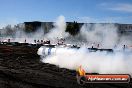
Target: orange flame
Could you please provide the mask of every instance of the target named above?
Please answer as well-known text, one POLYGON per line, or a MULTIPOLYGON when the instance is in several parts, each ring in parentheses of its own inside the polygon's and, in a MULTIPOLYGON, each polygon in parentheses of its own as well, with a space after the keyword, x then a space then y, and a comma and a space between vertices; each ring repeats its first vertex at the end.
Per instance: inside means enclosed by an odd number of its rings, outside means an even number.
POLYGON ((85 74, 85 70, 81 67, 83 66, 79 66, 78 71, 80 76, 84 76, 85 74))

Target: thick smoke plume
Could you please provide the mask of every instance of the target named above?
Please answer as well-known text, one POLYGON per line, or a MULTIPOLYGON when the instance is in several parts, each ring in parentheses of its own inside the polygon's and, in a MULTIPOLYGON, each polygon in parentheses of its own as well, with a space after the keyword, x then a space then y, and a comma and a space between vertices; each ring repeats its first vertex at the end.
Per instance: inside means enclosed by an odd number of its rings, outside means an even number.
POLYGON ((75 36, 74 37, 72 36, 67 37, 68 40, 67 41, 71 42, 72 40, 72 43, 80 45, 86 45, 91 47, 91 45, 94 45, 95 48, 99 43, 100 47, 107 48, 113 48, 118 42, 119 37, 117 31, 117 26, 114 24, 91 24, 85 23, 87 24, 84 24, 80 30, 80 33, 79 33, 75 36))
POLYGON ((58 38, 64 38, 68 36, 68 33, 65 32, 66 28, 66 26, 65 17, 63 16, 59 16, 54 24, 54 27, 55 28, 51 29, 49 33, 45 35, 45 37, 51 40, 54 40, 58 38))
POLYGON ((84 24, 82 28, 81 29, 80 36, 81 34, 82 38, 87 40, 87 42, 90 42, 102 45, 104 49, 105 48, 113 48, 116 44, 118 40, 117 27, 113 24, 93 24, 95 25, 91 24, 84 24))
POLYGON ((42 62, 47 63, 54 64, 60 67, 61 68, 65 68, 72 69, 76 70, 81 64, 82 66, 86 71, 87 72, 91 73, 93 72, 105 74, 108 73, 119 74, 123 74, 128 73, 132 75, 132 68, 131 70, 132 64, 131 65, 132 60, 132 56, 130 51, 128 52, 118 51, 117 53, 117 51, 113 53, 101 52, 89 52, 87 48, 83 47, 79 49, 66 49, 68 48, 61 49, 63 48, 58 48, 55 53, 55 54, 42 59, 42 62))

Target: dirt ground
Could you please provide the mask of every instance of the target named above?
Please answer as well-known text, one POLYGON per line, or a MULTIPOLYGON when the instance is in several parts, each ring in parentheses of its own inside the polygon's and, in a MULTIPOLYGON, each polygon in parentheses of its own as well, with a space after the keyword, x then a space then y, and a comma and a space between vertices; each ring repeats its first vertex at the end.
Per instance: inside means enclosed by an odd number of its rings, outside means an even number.
POLYGON ((40 57, 36 54, 38 48, 37 47, 21 46, 12 46, 0 45, 0 88, 49 88, 53 87, 70 88, 132 88, 131 83, 127 84, 87 84, 83 86, 79 85, 76 80, 76 72, 73 70, 69 70, 64 68, 60 68, 54 65, 43 63, 40 61, 40 57))

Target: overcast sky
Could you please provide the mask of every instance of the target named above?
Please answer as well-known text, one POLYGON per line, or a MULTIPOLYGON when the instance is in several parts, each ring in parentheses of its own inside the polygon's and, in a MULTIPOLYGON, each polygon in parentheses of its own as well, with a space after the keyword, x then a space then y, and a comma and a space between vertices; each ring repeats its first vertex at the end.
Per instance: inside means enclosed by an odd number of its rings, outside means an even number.
POLYGON ((14 24, 26 21, 55 21, 57 17, 61 15, 65 16, 66 20, 67 21, 71 21, 88 22, 95 22, 100 23, 105 22, 124 23, 132 23, 132 0, 0 0, 0 25, 9 24, 14 24))

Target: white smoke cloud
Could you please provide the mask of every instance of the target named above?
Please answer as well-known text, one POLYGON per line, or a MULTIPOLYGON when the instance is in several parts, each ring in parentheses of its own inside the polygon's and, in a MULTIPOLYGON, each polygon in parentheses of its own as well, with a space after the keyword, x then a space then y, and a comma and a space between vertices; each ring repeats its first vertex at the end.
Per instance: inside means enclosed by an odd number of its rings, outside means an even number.
POLYGON ((58 38, 61 39, 59 38, 64 38, 68 36, 68 33, 65 32, 66 28, 66 26, 65 17, 63 16, 59 16, 54 24, 54 27, 55 28, 51 29, 49 33, 45 35, 45 37, 51 40, 53 40, 58 38))
POLYGON ((101 47, 106 48, 113 48, 116 44, 117 46, 118 40, 119 42, 119 37, 117 31, 117 26, 114 24, 109 23, 103 24, 98 24, 100 23, 91 24, 87 23, 83 25, 80 30, 80 34, 79 32, 76 36, 70 36, 70 35, 66 38, 66 42, 67 41, 73 44, 84 45, 90 46, 91 47, 93 43, 94 47, 97 47, 98 43, 99 44, 101 49, 101 47))
POLYGON ((61 68, 65 68, 72 69, 76 70, 81 64, 82 66, 86 71, 87 72, 92 73, 90 72, 95 72, 104 74, 108 73, 111 74, 109 73, 118 74, 126 74, 124 73, 132 74, 132 68, 131 70, 132 64, 131 65, 132 59, 132 57, 131 52, 127 52, 127 56, 126 53, 122 51, 113 53, 99 52, 89 52, 87 48, 82 47, 82 48, 78 49, 80 50, 74 49, 68 49, 66 48, 62 49, 58 48, 58 51, 57 49, 55 55, 52 55, 42 59, 42 62, 47 63, 54 64, 60 67, 61 68))
POLYGON ((82 28, 81 27, 80 35, 87 40, 87 42, 99 43, 100 44, 105 48, 113 48, 117 42, 118 40, 117 27, 113 24, 84 24, 82 28))

